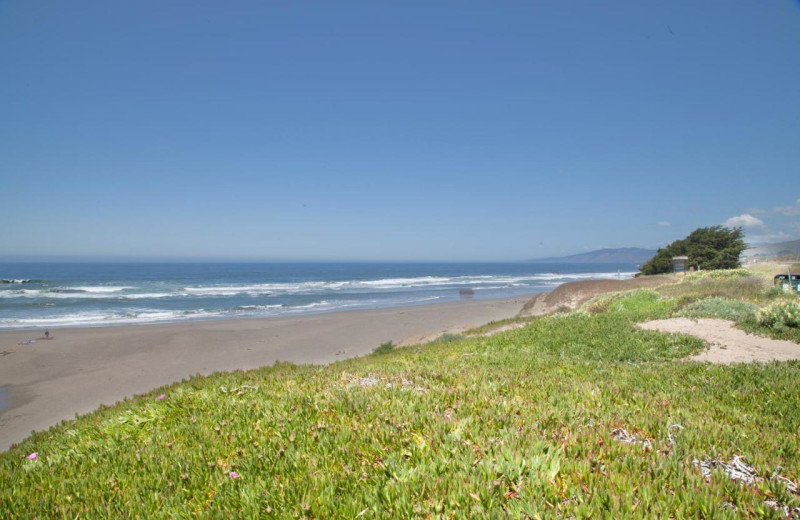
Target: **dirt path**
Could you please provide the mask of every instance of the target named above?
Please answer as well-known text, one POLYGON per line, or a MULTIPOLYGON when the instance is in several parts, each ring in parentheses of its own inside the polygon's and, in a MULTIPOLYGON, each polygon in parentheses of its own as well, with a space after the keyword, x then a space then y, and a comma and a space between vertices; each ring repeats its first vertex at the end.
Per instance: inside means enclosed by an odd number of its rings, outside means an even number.
POLYGON ((670 333, 678 333, 691 335, 705 340, 709 345, 709 349, 688 359, 724 364, 759 361, 763 362, 775 360, 783 361, 787 360, 800 359, 800 344, 789 341, 772 339, 749 334, 736 328, 733 322, 719 319, 706 319, 672 318, 673 319, 657 320, 639 324, 640 329, 653 330, 670 333))

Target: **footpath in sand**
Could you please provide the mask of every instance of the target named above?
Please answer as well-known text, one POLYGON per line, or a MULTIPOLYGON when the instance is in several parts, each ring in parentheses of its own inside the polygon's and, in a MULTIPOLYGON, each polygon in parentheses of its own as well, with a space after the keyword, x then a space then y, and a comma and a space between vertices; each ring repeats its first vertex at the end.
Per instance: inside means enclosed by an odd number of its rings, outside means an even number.
POLYGON ((709 345, 709 349, 688 359, 723 364, 745 362, 764 362, 776 360, 781 361, 800 359, 800 344, 789 341, 772 339, 764 337, 752 335, 736 328, 733 322, 720 319, 706 319, 674 318, 646 322, 638 325, 641 329, 672 333, 686 334, 705 340, 709 345))

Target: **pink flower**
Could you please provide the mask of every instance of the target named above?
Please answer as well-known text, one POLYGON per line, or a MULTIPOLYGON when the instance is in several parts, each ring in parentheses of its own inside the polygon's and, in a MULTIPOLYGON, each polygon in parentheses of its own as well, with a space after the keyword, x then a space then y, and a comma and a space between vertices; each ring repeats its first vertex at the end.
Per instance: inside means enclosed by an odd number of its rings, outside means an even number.
POLYGON ((162 394, 157 397, 157 398, 159 401, 164 400, 166 396, 165 394, 162 394))
POLYGON ((38 457, 38 452, 34 452, 25 457, 29 460, 36 460, 38 457))
POLYGON ((239 474, 235 471, 231 471, 229 474, 229 475, 232 479, 236 479, 239 478, 239 474))

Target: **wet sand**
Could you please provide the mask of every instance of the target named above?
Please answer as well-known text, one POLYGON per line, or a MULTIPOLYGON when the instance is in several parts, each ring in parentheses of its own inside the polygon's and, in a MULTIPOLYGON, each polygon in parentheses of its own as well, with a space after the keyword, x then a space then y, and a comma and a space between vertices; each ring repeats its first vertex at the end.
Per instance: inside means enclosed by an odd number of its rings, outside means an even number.
POLYGON ((10 389, 5 386, 0 386, 0 414, 6 409, 8 408, 10 399, 10 389))
POLYGON ((110 405, 124 398, 198 374, 261 367, 279 361, 322 364, 365 354, 383 342, 410 343, 442 333, 462 330, 516 315, 530 296, 499 300, 473 300, 400 308, 366 310, 277 318, 176 323, 96 328, 68 328, 51 331, 53 339, 22 345, 23 341, 40 337, 41 331, 0 331, 0 386, 3 390, 0 407, 0 452, 28 436, 31 432, 48 428, 63 420, 92 411, 102 404, 110 405))

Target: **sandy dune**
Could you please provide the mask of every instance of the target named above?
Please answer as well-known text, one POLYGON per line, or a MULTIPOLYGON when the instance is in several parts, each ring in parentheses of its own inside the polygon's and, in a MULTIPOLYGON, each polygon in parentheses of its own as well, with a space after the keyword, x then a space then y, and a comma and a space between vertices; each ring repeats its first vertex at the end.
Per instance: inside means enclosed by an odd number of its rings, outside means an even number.
POLYGON ((528 301, 520 312, 518 316, 537 316, 577 309, 582 304, 597 295, 606 293, 636 289, 653 288, 675 282, 675 278, 670 275, 660 275, 621 280, 588 280, 565 283, 555 288, 552 292, 540 293, 528 301))

